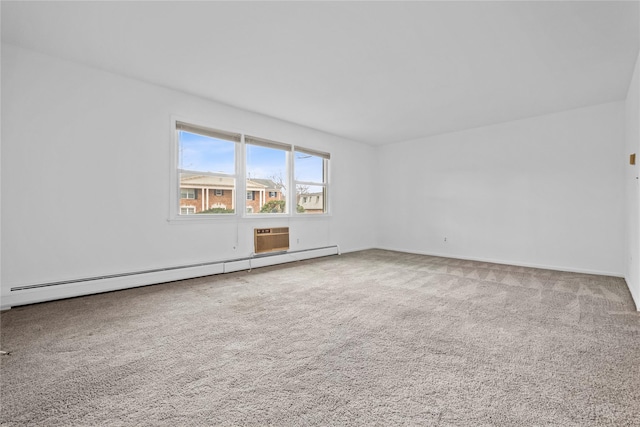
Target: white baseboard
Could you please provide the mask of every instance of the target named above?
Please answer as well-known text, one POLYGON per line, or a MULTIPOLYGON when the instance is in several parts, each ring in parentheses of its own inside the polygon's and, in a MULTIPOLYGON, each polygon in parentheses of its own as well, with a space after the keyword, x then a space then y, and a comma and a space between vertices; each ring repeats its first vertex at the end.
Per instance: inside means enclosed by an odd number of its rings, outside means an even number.
MULTIPOLYGON (((352 248, 342 251, 336 245, 331 247, 321 248, 256 257, 238 260, 225 261, 199 266, 137 274, 56 285, 11 291, 3 295, 0 302, 0 309, 5 310, 17 306, 74 297, 139 287, 192 278, 246 270, 262 267, 345 253, 376 249, 440 257, 451 258, 552 270, 618 277, 625 277, 620 273, 518 262, 478 257, 471 257, 449 254, 384 247, 374 247, 352 248)), ((632 292, 632 298, 640 312, 640 303, 632 292)))
POLYGON ((369 250, 375 249, 379 249, 378 247, 372 246, 369 246, 365 247, 353 248, 341 249, 340 253, 346 254, 347 253, 359 252, 369 250))
POLYGON ((629 290, 637 310, 638 311, 640 312, 640 294, 639 294, 633 290, 632 285, 629 281, 627 277, 625 277, 625 281, 629 290))
POLYGON ((245 270, 327 256, 338 254, 338 246, 330 246, 330 247, 274 254, 238 260, 222 261, 204 265, 158 271, 120 275, 116 277, 96 278, 85 281, 81 280, 68 283, 14 290, 2 295, 0 309, 5 310, 17 306, 119 290, 163 283, 174 281, 245 270))
POLYGON ((460 259, 474 261, 485 262, 497 264, 518 266, 523 267, 536 268, 549 270, 569 272, 607 276, 624 278, 624 274, 617 272, 594 270, 571 267, 566 267, 554 265, 547 265, 523 262, 519 261, 494 259, 488 258, 468 256, 424 251, 420 251, 397 248, 385 247, 378 247, 378 249, 415 254, 448 258, 460 259))
POLYGON ((637 311, 640 312, 640 296, 636 296, 632 290, 624 274, 613 272, 567 267, 553 266, 513 261, 498 260, 494 259, 477 257, 471 257, 456 255, 431 252, 410 250, 385 247, 379 247, 378 249, 422 255, 460 259, 498 264, 519 266, 524 267, 545 269, 549 270, 571 272, 606 276, 624 278, 637 311))

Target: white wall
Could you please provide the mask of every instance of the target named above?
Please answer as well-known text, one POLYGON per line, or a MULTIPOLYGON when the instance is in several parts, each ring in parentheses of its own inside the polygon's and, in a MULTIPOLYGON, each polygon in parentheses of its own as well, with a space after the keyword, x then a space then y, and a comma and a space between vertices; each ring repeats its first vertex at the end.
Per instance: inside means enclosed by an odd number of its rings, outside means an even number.
POLYGON ((290 225, 293 250, 338 244, 343 251, 374 247, 373 218, 363 214, 372 208, 375 150, 371 147, 282 121, 251 113, 189 95, 7 45, 2 45, 2 297, 8 296, 12 287, 205 262, 248 256, 253 250, 253 228, 274 225, 290 225), (332 216, 321 218, 200 221, 195 223, 169 223, 171 120, 172 115, 262 137, 331 152, 332 216))
POLYGON ((591 272, 623 276, 624 269, 624 103, 616 102, 401 143, 382 147, 379 152, 379 195, 385 200, 380 205, 378 246, 396 250, 576 271, 591 272))
MULTIPOLYGON (((251 254, 253 226, 290 225, 293 250, 337 244, 345 251, 375 247, 517 264, 626 276, 637 303, 640 292, 638 260, 638 167, 623 167, 631 151, 640 154, 638 123, 638 65, 626 104, 612 103, 375 148, 299 126, 11 46, 2 45, 2 271, 1 297, 5 300, 11 287, 243 257, 251 254), (324 218, 201 221, 187 224, 169 223, 171 115, 332 153, 332 216, 324 218), (630 238, 625 246, 625 224, 630 238), (626 111, 626 146, 624 141, 626 111)), ((79 294, 92 291, 91 284, 70 290, 79 294)))
POLYGON ((640 54, 635 65, 633 76, 629 88, 625 106, 626 114, 626 128, 625 155, 636 153, 636 166, 627 163, 625 174, 626 192, 626 259, 625 277, 638 310, 640 310, 640 204, 639 166, 640 162, 640 127, 639 123, 640 113, 639 103, 640 93, 640 54))

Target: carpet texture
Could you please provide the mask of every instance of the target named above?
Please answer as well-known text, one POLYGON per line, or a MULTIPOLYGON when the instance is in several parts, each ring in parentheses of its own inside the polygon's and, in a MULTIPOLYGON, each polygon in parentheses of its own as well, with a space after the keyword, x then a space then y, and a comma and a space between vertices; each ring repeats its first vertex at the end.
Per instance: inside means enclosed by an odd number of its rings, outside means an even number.
POLYGON ((486 426, 546 425, 569 426, 640 426, 640 318, 622 279, 373 250, 291 264, 15 308, 1 314, 1 348, 12 353, 1 357, 1 425, 76 426, 234 426, 381 425, 486 426))

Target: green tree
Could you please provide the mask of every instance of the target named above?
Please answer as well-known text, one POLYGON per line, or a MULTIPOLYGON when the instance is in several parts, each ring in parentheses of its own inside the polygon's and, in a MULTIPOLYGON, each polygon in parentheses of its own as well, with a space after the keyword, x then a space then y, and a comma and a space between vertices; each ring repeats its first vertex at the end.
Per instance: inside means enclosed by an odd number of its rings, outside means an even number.
POLYGON ((286 201, 284 200, 271 200, 263 205, 260 210, 260 213, 282 213, 285 211, 286 205, 286 201))
POLYGON ((197 213, 199 214, 232 214, 236 211, 234 209, 216 208, 212 208, 199 212, 197 213))
MULTIPOLYGON (((281 213, 285 212, 286 206, 286 200, 271 200, 263 205, 260 210, 260 213, 281 213)), ((305 211, 303 207, 297 204, 296 211, 300 213, 305 211)))

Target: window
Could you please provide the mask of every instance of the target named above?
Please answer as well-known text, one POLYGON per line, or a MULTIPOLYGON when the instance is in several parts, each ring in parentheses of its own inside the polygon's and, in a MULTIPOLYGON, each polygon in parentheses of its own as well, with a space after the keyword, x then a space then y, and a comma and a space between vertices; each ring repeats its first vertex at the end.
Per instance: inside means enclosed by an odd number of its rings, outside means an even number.
POLYGON ((196 212, 196 211, 195 207, 191 206, 181 206, 180 209, 180 214, 182 215, 186 215, 195 214, 196 212))
POLYGON ((241 139, 241 135, 180 122, 176 122, 176 127, 178 146, 178 171, 177 178, 180 191, 180 199, 187 199, 198 200, 192 207, 179 206, 179 215, 188 215, 196 213, 213 215, 234 213, 234 196, 236 192, 236 152, 241 139), (214 196, 222 196, 225 189, 230 192, 231 209, 216 208, 210 199, 214 196))
POLYGON ((196 199, 196 192, 194 188, 181 188, 180 191, 180 198, 183 199, 196 199))
POLYGON ((173 193, 170 203, 172 220, 184 216, 219 216, 225 214, 239 214, 243 217, 257 217, 262 215, 283 216, 303 214, 323 214, 329 211, 328 194, 329 154, 288 144, 247 135, 220 130, 174 120, 176 146, 174 146, 173 193))
POLYGON ((304 214, 320 214, 328 212, 328 205, 327 201, 328 193, 328 170, 329 154, 301 148, 296 148, 294 155, 294 183, 296 191, 297 212, 304 214))
POLYGON ((286 214, 288 210, 286 199, 267 201, 267 195, 276 194, 272 189, 285 188, 289 174, 287 173, 289 161, 290 145, 253 137, 245 136, 246 168, 246 185, 247 191, 252 193, 252 198, 247 197, 247 207, 252 207, 251 213, 256 215, 261 214, 286 214))

